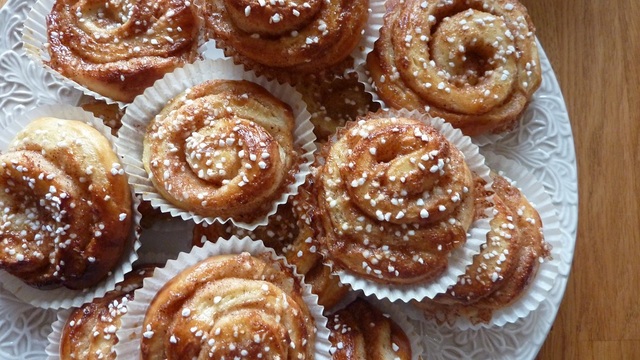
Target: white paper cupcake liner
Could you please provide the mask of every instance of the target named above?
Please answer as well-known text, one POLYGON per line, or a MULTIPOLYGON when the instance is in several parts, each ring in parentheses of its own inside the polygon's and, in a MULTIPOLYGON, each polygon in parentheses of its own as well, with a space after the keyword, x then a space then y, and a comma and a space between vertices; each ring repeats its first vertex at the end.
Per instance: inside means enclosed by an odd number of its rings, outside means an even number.
MULTIPOLYGON (((475 330, 483 328, 500 327, 526 317, 538 308, 541 303, 547 298, 559 275, 558 266, 562 253, 566 251, 566 244, 563 243, 557 211, 545 189, 542 182, 526 168, 513 161, 502 156, 485 152, 487 165, 497 173, 508 180, 521 191, 538 212, 542 221, 545 240, 551 247, 551 259, 546 259, 540 264, 537 274, 522 296, 512 304, 504 308, 494 311, 490 322, 474 324, 467 318, 460 317, 450 324, 446 323, 442 325, 461 330, 475 330)), ((419 310, 410 313, 415 320, 426 321, 419 310)))
MULTIPOLYGON (((76 307, 96 297, 103 296, 107 291, 112 290, 117 282, 123 280, 124 274, 132 270, 132 263, 138 258, 137 251, 141 245, 139 240, 140 232, 139 226, 141 215, 138 210, 139 200, 132 192, 132 213, 134 217, 131 231, 125 251, 120 262, 112 271, 111 275, 94 287, 82 290, 73 290, 62 287, 48 290, 41 290, 27 285, 20 279, 4 271, 0 271, 0 283, 9 291, 21 300, 37 307, 54 309, 76 307)), ((72 120, 77 120, 87 123, 99 131, 111 143, 113 151, 119 154, 114 145, 114 138, 111 134, 111 129, 105 126, 101 120, 95 117, 90 113, 78 108, 68 105, 59 104, 42 106, 31 110, 19 117, 15 117, 14 121, 7 124, 4 128, 0 129, 0 151, 6 151, 8 145, 19 132, 35 119, 46 116, 72 120)))
POLYGON ((380 30, 384 23, 384 16, 386 13, 385 0, 369 0, 369 13, 367 25, 362 33, 361 41, 352 52, 351 56, 354 60, 353 69, 357 68, 366 63, 367 55, 373 50, 375 41, 377 41, 380 36, 380 30))
POLYGON ((123 157, 124 168, 130 174, 129 179, 136 192, 142 194, 144 200, 148 200, 154 208, 185 220, 192 220, 197 223, 206 222, 211 225, 214 221, 223 223, 230 221, 236 226, 250 230, 268 223, 268 217, 275 214, 279 205, 286 203, 289 196, 297 194, 299 186, 303 184, 310 171, 310 165, 313 161, 313 154, 316 150, 315 137, 309 114, 300 94, 291 86, 268 80, 251 72, 247 72, 240 66, 229 60, 201 60, 168 74, 136 99, 127 109, 116 144, 123 157), (294 180, 273 204, 267 215, 250 223, 238 221, 232 218, 214 217, 204 217, 177 207, 170 203, 157 191, 144 168, 142 161, 143 141, 147 124, 163 109, 167 102, 187 89, 211 79, 246 80, 260 85, 277 98, 291 106, 295 117, 294 146, 304 152, 301 156, 302 160, 294 180))
MULTIPOLYGON (((350 285, 353 290, 360 291, 367 296, 373 296, 379 299, 387 299, 392 302, 399 301, 407 303, 413 300, 419 301, 426 298, 433 299, 437 294, 446 292, 448 286, 455 284, 458 276, 464 274, 466 267, 472 263, 474 255, 478 253, 486 234, 490 228, 490 220, 493 216, 491 208, 486 208, 485 212, 486 218, 475 220, 468 230, 466 243, 450 253, 448 266, 444 273, 432 282, 404 285, 378 283, 364 278, 350 272, 335 267, 332 261, 326 258, 327 263, 331 266, 342 282, 350 285)), ((474 144, 468 136, 463 135, 459 129, 453 128, 450 124, 439 118, 433 118, 426 114, 415 111, 403 110, 382 110, 376 113, 372 118, 389 117, 402 117, 420 120, 432 126, 442 134, 462 152, 470 169, 488 184, 484 187, 488 190, 493 182, 490 176, 490 169, 485 164, 485 159, 479 152, 478 146, 474 144)))
POLYGON ((67 320, 73 311, 73 309, 62 309, 57 312, 57 319, 52 323, 51 327, 51 331, 47 337, 48 343, 45 349, 45 352, 47 356, 47 360, 60 360, 60 350, 62 334, 64 328, 66 324, 67 320))
MULTIPOLYGON (((133 301, 129 303, 128 312, 122 318, 122 325, 116 334, 121 341, 115 347, 118 358, 129 359, 139 358, 140 349, 140 341, 143 331, 142 327, 146 313, 147 308, 161 288, 170 280, 187 268, 212 256, 226 254, 238 254, 245 252, 255 255, 265 253, 269 253, 274 261, 281 262, 290 267, 285 258, 277 255, 261 241, 254 241, 247 237, 240 239, 235 236, 228 240, 220 239, 216 243, 208 241, 201 247, 196 247, 189 253, 181 253, 176 260, 169 260, 165 267, 156 269, 154 276, 145 279, 143 288, 136 290, 133 301)), ((317 296, 311 292, 311 287, 303 282, 303 278, 293 271, 302 285, 303 299, 308 307, 315 321, 317 331, 315 349, 315 358, 329 360, 329 349, 331 345, 329 341, 329 331, 326 326, 327 320, 323 314, 323 307, 317 304, 317 296)))

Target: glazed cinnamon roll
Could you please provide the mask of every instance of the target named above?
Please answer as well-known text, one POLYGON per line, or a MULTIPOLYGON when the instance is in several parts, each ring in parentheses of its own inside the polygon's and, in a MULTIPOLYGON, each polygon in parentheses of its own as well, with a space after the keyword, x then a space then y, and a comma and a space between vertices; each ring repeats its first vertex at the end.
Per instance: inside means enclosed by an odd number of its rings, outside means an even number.
POLYGON ((109 292, 103 297, 92 301, 73 311, 69 317, 61 334, 60 353, 60 360, 82 359, 91 360, 116 360, 116 355, 113 348, 118 341, 115 332, 120 326, 120 317, 127 313, 127 303, 133 299, 133 294, 135 290, 142 287, 143 279, 153 274, 153 267, 146 267, 128 273, 123 281, 117 284, 115 289, 109 292))
POLYGON ((449 288, 445 294, 440 294, 433 300, 424 300, 416 305, 426 311, 427 317, 432 317, 441 322, 455 322, 458 317, 468 318, 474 324, 490 321, 494 311, 508 306, 517 300, 526 290, 537 272, 540 262, 549 257, 550 249, 544 239, 542 228, 543 224, 538 213, 518 189, 513 186, 503 177, 492 174, 493 181, 492 188, 494 216, 490 222, 491 228, 479 254, 475 256, 472 264, 468 266, 465 274, 459 277, 457 284, 449 288))
POLYGON ((468 135, 503 132, 512 128, 541 81, 540 63, 534 35, 535 30, 524 6, 516 0, 409 0, 403 1, 393 0, 387 3, 387 12, 380 36, 367 60, 371 79, 380 98, 390 107, 425 111, 434 116, 443 118, 468 135))
POLYGON ((3 249, 0 253, 0 267, 32 286, 44 288, 62 286, 73 289, 81 289, 91 287, 106 277, 119 261, 127 244, 132 224, 132 201, 130 191, 124 171, 108 140, 95 129, 83 122, 51 118, 41 118, 35 120, 16 136, 6 153, 0 155, 0 213, 3 220, 0 226, 0 233, 3 249))
POLYGON ((341 284, 338 277, 331 274, 331 269, 324 263, 324 259, 319 250, 318 235, 318 223, 315 213, 315 194, 313 188, 313 178, 308 178, 307 183, 301 187, 298 194, 287 203, 279 207, 278 211, 266 226, 259 227, 252 231, 239 228, 232 225, 215 223, 211 225, 199 224, 194 227, 194 245, 200 245, 204 238, 213 241, 219 238, 227 239, 233 236, 242 237, 247 236, 255 240, 262 240, 266 246, 273 248, 276 252, 285 256, 289 264, 295 265, 298 273, 304 276, 304 281, 311 286, 312 292, 318 296, 318 303, 327 309, 331 309, 341 301, 349 291, 349 287, 341 284))
POLYGON ((299 359, 314 359, 315 329, 314 319, 302 298, 301 284, 294 277, 290 269, 271 259, 268 254, 257 256, 244 253, 236 255, 222 255, 211 257, 185 270, 166 284, 156 295, 146 313, 143 325, 143 335, 141 341, 141 359, 186 359, 200 358, 299 359))
POLYGON ((233 55, 243 63, 256 71, 270 75, 275 71, 284 74, 291 72, 298 73, 319 73, 328 68, 346 61, 359 42, 368 17, 368 0, 355 0, 351 1, 333 0, 256 1, 250 0, 206 0, 206 26, 209 36, 217 41, 219 47, 226 49, 227 56, 233 55))
POLYGON ((143 164, 157 190, 168 201, 180 209, 207 217, 220 217, 249 222, 265 215, 286 188, 294 179, 293 174, 297 171, 299 158, 293 144, 294 117, 291 108, 258 85, 247 81, 211 80, 189 89, 169 102, 162 112, 153 119, 148 126, 144 141, 143 164))
POLYGON ((386 359, 407 360, 412 359, 412 351, 410 342, 406 334, 398 324, 362 299, 358 299, 329 318, 328 326, 331 331, 330 338, 332 345, 330 352, 333 360, 355 360, 386 359))
POLYGON ((447 267, 449 253, 466 242, 466 234, 473 220, 474 202, 472 174, 461 152, 434 128, 419 120, 374 114, 365 119, 350 123, 339 132, 336 140, 325 145, 326 162, 319 172, 318 191, 319 214, 324 232, 321 242, 328 257, 338 268, 376 282, 390 284, 409 284, 434 281, 447 267))
POLYGON ((192 62, 197 58, 198 39, 200 28, 200 16, 195 5, 189 1, 179 0, 145 1, 124 1, 56 0, 50 13, 47 18, 49 65, 64 76, 97 93, 117 101, 130 102, 165 74, 186 63, 192 62))
POLYGON ((338 77, 327 78, 323 76, 313 75, 301 76, 295 87, 301 93, 308 110, 311 114, 311 121, 314 125, 314 132, 318 140, 324 142, 348 121, 356 120, 357 116, 362 116, 371 111, 377 111, 379 107, 378 103, 374 103, 370 94, 364 91, 364 84, 358 82, 357 74, 351 73, 338 77))

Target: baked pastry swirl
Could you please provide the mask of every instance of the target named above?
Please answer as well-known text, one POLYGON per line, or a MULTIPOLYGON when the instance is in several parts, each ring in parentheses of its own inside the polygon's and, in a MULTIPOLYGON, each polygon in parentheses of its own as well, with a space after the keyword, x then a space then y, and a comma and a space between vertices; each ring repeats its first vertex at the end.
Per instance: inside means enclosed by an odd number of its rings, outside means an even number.
POLYGON ((496 133, 511 129, 541 81, 541 71, 534 33, 534 28, 524 6, 516 0, 408 0, 404 1, 392 0, 387 3, 387 12, 379 39, 366 60, 371 78, 379 96, 390 107, 426 111, 433 116, 443 118, 470 136, 492 132, 496 133))
POLYGON ((338 277, 331 274, 331 268, 324 264, 324 260, 319 250, 318 235, 318 221, 315 212, 315 194, 313 188, 313 179, 309 177, 296 196, 292 197, 286 204, 280 206, 277 212, 266 226, 260 226, 253 230, 247 230, 236 227, 229 223, 223 224, 215 223, 211 225, 199 224, 194 227, 194 245, 200 245, 203 237, 212 241, 221 238, 227 239, 233 236, 242 237, 247 236, 255 240, 262 240, 265 244, 286 257, 288 263, 295 266, 298 273, 304 276, 304 281, 311 286, 312 292, 318 296, 318 303, 327 309, 331 309, 343 299, 349 291, 349 287, 341 284, 338 277))
POLYGON ((49 65, 64 76, 102 95, 117 101, 130 102, 165 74, 186 63, 192 62, 197 58, 198 39, 201 21, 196 6, 187 1, 179 0, 146 1, 56 0, 50 13, 47 18, 49 65))
POLYGON ((104 297, 96 299, 74 310, 70 315, 61 333, 60 360, 82 359, 91 360, 116 360, 116 355, 113 348, 118 341, 115 332, 120 326, 122 316, 127 313, 127 303, 133 299, 133 294, 135 290, 142 287, 143 279, 153 274, 154 267, 145 267, 128 273, 123 281, 117 284, 115 289, 107 293, 104 297))
POLYGON ((319 73, 328 68, 345 61, 360 41, 360 35, 366 25, 368 16, 368 0, 299 0, 277 1, 227 0, 206 0, 206 26, 210 37, 215 39, 219 47, 227 49, 227 55, 237 55, 241 61, 256 71, 269 75, 269 69, 285 73, 289 72, 304 73, 319 73))
POLYGON ((302 299, 301 283, 295 279, 291 270, 280 263, 270 259, 269 254, 253 256, 247 253, 232 255, 220 255, 209 258, 187 269, 168 282, 157 294, 147 310, 143 325, 143 336, 141 340, 141 359, 184 359, 203 358, 230 359, 239 358, 260 359, 313 359, 315 342, 315 323, 308 307, 302 299))
POLYGON ((358 299, 329 318, 328 326, 331 331, 330 338, 332 345, 330 352, 333 360, 355 360, 386 359, 407 360, 412 359, 412 351, 410 342, 406 334, 398 324, 362 299, 358 299))
POLYGON ((258 85, 247 81, 211 80, 191 88, 170 101, 161 112, 149 123, 144 140, 143 164, 157 191, 167 200, 179 208, 206 217, 232 218, 237 221, 251 222, 266 214, 272 208, 272 204, 294 179, 293 174, 297 171, 299 159, 293 143, 294 116, 291 108, 258 85))
POLYGON ((106 277, 119 261, 128 242, 132 224, 132 199, 126 176, 108 140, 92 127, 82 122, 52 118, 40 118, 31 122, 11 143, 7 152, 0 155, 0 213, 2 217, 0 228, 3 249, 0 253, 0 267, 30 285, 43 288, 62 286, 73 289, 81 289, 91 287, 106 277))
MULTIPOLYGON (((522 296, 535 276, 540 263, 550 256, 549 245, 545 242, 542 230, 543 223, 538 213, 520 191, 509 183, 505 178, 492 173, 493 182, 491 192, 494 211, 494 216, 490 222, 491 228, 479 254, 475 256, 472 264, 468 266, 465 274, 460 276, 457 283, 449 288, 445 294, 440 294, 432 300, 426 299, 416 305, 426 311, 427 316, 433 317, 439 321, 454 323, 458 317, 464 317, 473 323, 490 322, 494 311, 507 307, 522 296)), ((479 186, 484 189, 482 180, 477 180, 479 186)))
POLYGON ((432 281, 446 270, 448 253, 466 243, 466 233, 473 219, 474 203, 472 174, 461 152, 434 128, 419 120, 388 117, 381 113, 356 122, 352 122, 339 132, 336 140, 325 145, 326 161, 319 173, 318 188, 319 215, 323 227, 322 246, 329 259, 339 268, 376 282, 391 284, 409 284, 432 281))

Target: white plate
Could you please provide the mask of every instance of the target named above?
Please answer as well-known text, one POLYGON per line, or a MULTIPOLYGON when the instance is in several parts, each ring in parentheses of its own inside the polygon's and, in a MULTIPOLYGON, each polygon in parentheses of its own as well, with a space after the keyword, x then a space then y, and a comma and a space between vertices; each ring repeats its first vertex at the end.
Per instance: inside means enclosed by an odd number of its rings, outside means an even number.
MULTIPOLYGON (((414 326, 422 339, 428 359, 534 359, 550 330, 564 293, 574 252, 578 214, 578 200, 576 164, 572 133, 566 109, 559 86, 546 55, 541 51, 541 63, 543 71, 543 82, 516 131, 507 135, 495 144, 484 146, 483 151, 502 155, 528 167, 543 183, 558 210, 566 248, 559 262, 560 275, 548 299, 534 312, 526 318, 501 328, 460 331, 438 326, 429 322, 413 322, 414 326)), ((0 124, 36 105, 62 103, 77 104, 80 94, 75 90, 62 86, 42 69, 30 62, 21 49, 20 39, 22 23, 35 0, 10 0, 0 11, 0 95, 0 124)), ((0 359, 45 359, 46 337, 55 318, 55 312, 32 308, 22 303, 0 288, 0 359)), ((143 249, 153 250, 153 244, 143 245, 143 249)), ((183 250, 178 245, 175 250, 183 250)))

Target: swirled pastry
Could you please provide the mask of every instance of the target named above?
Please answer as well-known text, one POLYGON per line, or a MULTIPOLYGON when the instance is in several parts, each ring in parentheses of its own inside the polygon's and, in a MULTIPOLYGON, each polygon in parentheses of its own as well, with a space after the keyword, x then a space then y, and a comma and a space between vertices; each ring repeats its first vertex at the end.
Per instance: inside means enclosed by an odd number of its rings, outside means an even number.
POLYGON ((132 203, 130 190, 124 172, 108 140, 95 129, 83 122, 50 118, 41 118, 33 121, 11 142, 8 152, 0 155, 0 213, 2 217, 0 232, 3 249, 0 253, 0 267, 30 285, 38 287, 50 287, 63 286, 73 289, 88 288, 98 283, 118 264, 127 243, 132 224, 132 203))
POLYGON ((302 95, 304 101, 307 105, 307 109, 311 115, 311 121, 314 125, 314 132, 318 140, 324 142, 348 121, 356 120, 357 116, 362 116, 371 111, 379 110, 379 105, 373 102, 370 94, 364 91, 364 85, 358 82, 356 73, 350 73, 343 76, 329 78, 316 75, 301 76, 295 87, 302 95))
POLYGON ((277 1, 233 0, 206 0, 206 25, 210 37, 215 39, 220 47, 227 49, 227 55, 234 55, 247 65, 260 73, 268 75, 274 71, 284 74, 291 72, 298 73, 319 73, 328 68, 344 62, 360 41, 360 35, 366 25, 368 16, 368 0, 299 0, 277 1))
POLYGON ((362 299, 358 299, 329 318, 328 326, 331 332, 330 337, 332 345, 330 352, 333 360, 380 360, 385 359, 408 360, 412 358, 411 344, 406 334, 398 324, 362 299))
POLYGON ((211 80, 190 89, 170 101, 148 126, 144 141, 143 163, 155 187, 164 198, 179 208, 203 216, 230 218, 250 222, 267 213, 273 203, 293 180, 299 159, 293 143, 294 116, 291 108, 258 85, 247 81, 211 80))
POLYGON ((146 1, 120 1, 56 0, 50 13, 47 17, 47 24, 50 60, 49 65, 64 76, 102 95, 117 101, 130 102, 165 74, 186 63, 192 62, 197 58, 198 39, 201 21, 195 5, 188 1, 178 0, 146 1))
POLYGON ((252 359, 313 359, 315 340, 315 323, 308 307, 302 299, 301 284, 294 277, 290 269, 271 259, 268 254, 257 256, 243 253, 236 255, 222 255, 211 257, 187 269, 168 282, 157 294, 148 308, 143 325, 144 332, 141 341, 141 359, 148 360, 207 358, 224 359, 245 358, 252 359))
POLYGON ((261 240, 268 246, 275 249, 277 253, 284 255, 290 265, 295 265, 298 273, 304 276, 304 281, 312 287, 312 292, 318 296, 318 303, 327 309, 331 309, 343 299, 349 290, 348 286, 341 285, 337 276, 331 274, 330 268, 324 264, 323 257, 319 251, 318 236, 318 222, 315 213, 315 195, 313 188, 313 180, 311 176, 300 189, 298 194, 290 199, 288 203, 280 206, 277 212, 266 226, 258 227, 252 231, 239 228, 227 223, 223 224, 215 223, 211 225, 199 224, 194 227, 194 245, 199 245, 204 238, 214 241, 219 238, 227 239, 234 235, 238 237, 247 236, 255 240, 261 240))
MULTIPOLYGON (((492 189, 494 213, 494 218, 490 221, 491 229, 486 237, 486 242, 464 275, 460 276, 457 283, 444 294, 440 294, 433 300, 426 299, 417 305, 426 311, 427 315, 441 321, 454 322, 459 317, 465 317, 474 323, 489 322, 494 311, 510 305, 522 296, 535 276, 540 263, 549 256, 549 246, 544 240, 542 229, 543 224, 538 213, 520 191, 509 183, 505 178, 492 174, 493 181, 492 189)), ((482 181, 478 180, 482 188, 482 181)))
POLYGON ((127 303, 133 299, 133 292, 142 286, 143 279, 153 274, 153 267, 147 267, 129 272, 123 281, 117 284, 115 289, 109 292, 103 297, 86 304, 73 311, 69 317, 61 334, 60 353, 60 360, 82 359, 89 360, 116 360, 116 355, 113 348, 118 341, 115 332, 120 326, 120 319, 127 311, 127 303))
POLYGON ((448 263, 448 254, 466 242, 466 233, 473 219, 474 203, 472 174, 461 152, 433 127, 415 119, 377 117, 373 115, 366 119, 350 123, 339 132, 336 140, 325 145, 326 162, 319 172, 318 189, 319 214, 324 230, 322 244, 329 258, 337 267, 376 282, 394 284, 429 282, 444 272, 448 263))
POLYGON ((390 107, 426 111, 433 116, 441 117, 468 135, 510 130, 541 82, 541 71, 534 33, 534 28, 524 6, 516 0, 409 0, 403 1, 393 0, 387 3, 387 12, 380 36, 367 60, 369 71, 378 95, 390 107))

